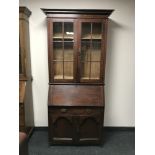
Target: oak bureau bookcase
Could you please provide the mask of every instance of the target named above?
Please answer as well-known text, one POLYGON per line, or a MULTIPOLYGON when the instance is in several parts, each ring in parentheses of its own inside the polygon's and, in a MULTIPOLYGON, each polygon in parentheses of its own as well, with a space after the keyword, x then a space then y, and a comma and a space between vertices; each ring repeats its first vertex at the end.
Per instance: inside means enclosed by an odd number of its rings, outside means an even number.
POLYGON ((49 144, 53 145, 56 144, 75 145, 102 144, 102 136, 104 116, 104 81, 105 73, 106 49, 108 18, 113 11, 114 10, 78 10, 56 9, 42 9, 45 14, 46 14, 47 18, 48 46, 49 81, 48 108, 49 141, 49 144))

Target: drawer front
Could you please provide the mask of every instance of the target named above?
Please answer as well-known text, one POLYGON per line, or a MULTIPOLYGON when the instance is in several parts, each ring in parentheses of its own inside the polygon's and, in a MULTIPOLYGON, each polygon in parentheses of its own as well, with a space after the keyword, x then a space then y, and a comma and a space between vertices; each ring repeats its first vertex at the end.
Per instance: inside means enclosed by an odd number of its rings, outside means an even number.
POLYGON ((63 115, 100 115, 103 111, 103 109, 96 108, 92 109, 94 108, 72 108, 63 107, 59 108, 49 108, 49 112, 50 114, 63 115))

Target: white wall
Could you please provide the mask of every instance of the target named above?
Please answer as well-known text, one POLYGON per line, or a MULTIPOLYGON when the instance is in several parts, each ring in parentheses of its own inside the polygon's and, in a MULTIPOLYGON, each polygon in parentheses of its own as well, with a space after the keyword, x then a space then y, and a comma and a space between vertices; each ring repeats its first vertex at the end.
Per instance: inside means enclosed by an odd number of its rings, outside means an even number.
POLYGON ((110 17, 109 29, 108 34, 108 43, 107 56, 105 88, 106 103, 105 116, 105 126, 134 126, 134 106, 135 108, 134 99, 134 0, 70 0, 20 0, 20 6, 27 6, 32 12, 30 19, 30 41, 31 51, 32 73, 34 79, 33 84, 33 93, 35 122, 35 126, 48 126, 47 107, 48 85, 48 73, 47 42, 47 38, 46 17, 40 8, 53 8, 57 9, 61 8, 70 9, 116 9, 110 17))

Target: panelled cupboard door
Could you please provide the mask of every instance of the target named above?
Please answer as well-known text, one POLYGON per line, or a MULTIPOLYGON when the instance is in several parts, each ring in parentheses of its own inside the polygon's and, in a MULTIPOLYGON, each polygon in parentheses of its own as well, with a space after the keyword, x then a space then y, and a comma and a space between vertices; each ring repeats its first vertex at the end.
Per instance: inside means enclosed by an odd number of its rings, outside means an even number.
POLYGON ((102 83, 104 78, 105 58, 106 31, 106 19, 78 19, 48 18, 48 31, 49 65, 49 75, 50 83, 92 83, 102 83))
POLYGON ((73 19, 55 19, 49 18, 48 21, 48 38, 49 44, 48 42, 49 54, 49 76, 50 82, 75 82, 76 80, 77 62, 76 59, 77 40, 76 36, 76 21, 73 19))
POLYGON ((49 113, 49 142, 52 144, 88 144, 86 143, 93 144, 97 144, 101 142, 102 122, 101 113, 98 115, 84 115, 80 116, 65 114, 59 115, 55 113, 56 114, 49 113))
POLYGON ((102 135, 101 134, 102 130, 101 125, 102 127, 101 122, 102 124, 101 117, 99 116, 93 116, 89 115, 91 116, 80 116, 79 130, 79 134, 78 132, 79 136, 78 143, 82 144, 89 143, 98 143, 101 141, 101 137, 102 135))
POLYGON ((50 114, 49 117, 49 142, 53 144, 67 143, 69 144, 73 143, 73 138, 75 134, 74 132, 74 128, 73 123, 72 116, 54 116, 50 114))

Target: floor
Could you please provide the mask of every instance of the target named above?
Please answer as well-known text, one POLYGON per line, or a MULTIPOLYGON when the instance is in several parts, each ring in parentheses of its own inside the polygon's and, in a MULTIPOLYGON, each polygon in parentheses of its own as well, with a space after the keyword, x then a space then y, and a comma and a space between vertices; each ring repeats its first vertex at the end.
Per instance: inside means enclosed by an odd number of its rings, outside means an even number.
POLYGON ((29 144, 29 155, 134 155, 135 153, 135 132, 132 130, 126 131, 128 130, 120 130, 114 131, 116 130, 106 130, 104 136, 105 141, 103 145, 101 146, 49 146, 48 143, 48 132, 45 130, 37 130, 39 131, 34 131, 34 132, 30 139, 29 144))

